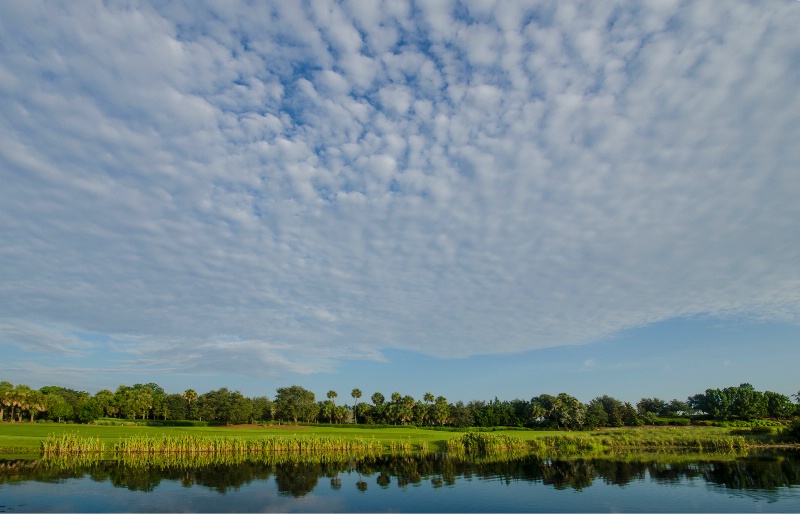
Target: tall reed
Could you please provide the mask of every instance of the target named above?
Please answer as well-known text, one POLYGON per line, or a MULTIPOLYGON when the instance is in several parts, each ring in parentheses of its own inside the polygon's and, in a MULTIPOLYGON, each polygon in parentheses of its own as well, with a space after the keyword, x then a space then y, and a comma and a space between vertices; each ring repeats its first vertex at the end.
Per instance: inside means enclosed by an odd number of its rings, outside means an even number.
POLYGON ((454 438, 447 441, 447 450, 453 452, 480 453, 489 453, 523 449, 528 449, 532 446, 528 442, 521 439, 503 434, 497 434, 478 432, 469 432, 454 438))
POLYGON ((45 455, 77 455, 91 453, 102 453, 105 447, 99 438, 84 437, 74 433, 64 433, 60 434, 51 434, 41 442, 41 452, 45 455))
MULTIPOLYGON (((123 455, 215 454, 244 455, 263 455, 283 452, 299 454, 312 453, 347 453, 383 451, 383 443, 375 439, 334 437, 265 437, 257 439, 246 439, 231 437, 207 437, 195 435, 166 435, 154 436, 135 435, 119 440, 111 446, 110 452, 123 455)), ((101 453, 107 450, 98 438, 83 437, 73 434, 57 435, 52 435, 42 442, 42 453, 48 455, 60 455, 94 453, 101 453)), ((392 443, 389 448, 413 449, 411 442, 404 442, 399 445, 392 443)), ((427 443, 419 446, 427 449, 427 443)))

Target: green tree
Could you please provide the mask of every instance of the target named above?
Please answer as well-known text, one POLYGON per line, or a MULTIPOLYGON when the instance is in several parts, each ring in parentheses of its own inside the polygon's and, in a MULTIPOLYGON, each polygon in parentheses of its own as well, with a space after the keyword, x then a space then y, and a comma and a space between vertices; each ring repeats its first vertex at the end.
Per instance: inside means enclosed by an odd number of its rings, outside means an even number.
POLYGON ((385 423, 385 412, 386 408, 385 403, 385 398, 383 394, 379 392, 375 392, 371 397, 374 408, 372 409, 371 416, 374 423, 385 423))
POLYGON ((253 406, 253 411, 254 419, 260 421, 269 421, 273 419, 274 404, 270 399, 264 396, 252 398, 253 406))
POLYGON ((398 404, 398 409, 397 414, 398 420, 404 424, 408 424, 406 423, 413 418, 413 410, 415 403, 414 399, 409 395, 405 395, 398 404))
POLYGON ((314 418, 317 413, 317 406, 313 392, 307 390, 300 386, 292 385, 294 386, 278 388, 275 402, 276 412, 279 419, 292 420, 296 423, 300 420, 308 421, 314 418))
POLYGON ((336 406, 331 399, 320 402, 319 407, 320 416, 323 418, 327 418, 330 424, 333 424, 334 410, 336 406))
POLYGON ((709 388, 702 394, 697 394, 688 398, 687 402, 691 408, 716 418, 722 418, 730 416, 731 412, 732 399, 728 397, 727 391, 719 389, 713 389, 709 388))
POLYGON ((84 391, 78 391, 58 386, 44 386, 38 390, 46 396, 53 394, 58 395, 68 403, 71 409, 71 414, 63 418, 67 421, 79 421, 78 417, 82 404, 92 396, 84 391))
POLYGON ((550 426, 561 429, 574 430, 579 430, 584 426, 586 414, 586 407, 577 399, 565 393, 560 393, 555 397, 551 395, 545 394, 536 397, 531 400, 532 410, 536 415, 539 422, 545 426, 550 426))
POLYGON ((344 406, 334 406, 333 412, 337 424, 341 424, 345 417, 348 413, 348 409, 344 406))
POLYGON ((123 412, 127 412, 126 417, 136 418, 137 416, 141 416, 141 419, 146 419, 153 405, 153 391, 148 387, 140 384, 136 384, 126 392, 124 407, 123 412))
POLYGON ((239 391, 230 392, 225 389, 221 396, 221 402, 220 420, 228 424, 242 424, 248 422, 252 417, 254 412, 253 405, 249 398, 244 397, 239 391))
POLYGON ((97 392, 94 396, 95 401, 103 411, 104 415, 112 418, 118 410, 113 392, 107 389, 104 389, 97 392))
POLYGON ((731 388, 730 396, 733 398, 731 414, 745 419, 752 419, 766 416, 767 410, 765 400, 763 393, 756 390, 750 383, 743 383, 737 388, 731 388))
POLYGON ((54 393, 44 394, 45 399, 47 418, 48 419, 61 423, 65 419, 71 418, 74 414, 72 406, 60 395, 54 393))
POLYGON ((440 426, 447 425, 450 419, 450 407, 445 397, 439 395, 435 400, 432 412, 432 418, 435 423, 440 426))
POLYGON ((94 398, 86 397, 85 400, 81 404, 77 413, 76 413, 78 420, 82 423, 89 423, 102 417, 103 411, 94 398))
POLYGON ((187 404, 187 418, 192 418, 192 403, 196 400, 198 396, 197 392, 193 389, 186 389, 182 395, 187 404))
POLYGON ((211 391, 198 396, 194 402, 194 406, 192 412, 192 417, 202 421, 213 421, 217 419, 218 408, 216 395, 211 391))
POLYGON ((358 424, 358 419, 357 415, 358 413, 357 409, 358 405, 358 400, 362 397, 362 393, 360 389, 356 388, 352 390, 351 395, 354 399, 355 401, 353 414, 354 412, 354 418, 355 424, 358 424))
POLYGON ((636 405, 639 415, 643 416, 649 412, 658 416, 664 416, 668 406, 664 400, 655 397, 653 398, 642 398, 636 405))
POLYGON ((182 394, 173 393, 175 394, 169 394, 163 399, 168 413, 169 419, 176 420, 184 420, 188 419, 188 412, 187 403, 182 394))
POLYGON ((124 418, 129 418, 135 415, 129 412, 128 395, 132 388, 126 385, 119 385, 114 393, 114 398, 113 402, 117 409, 117 415, 124 418))
POLYGON ((767 415, 771 417, 778 418, 787 419, 791 417, 795 410, 795 406, 787 396, 771 391, 766 391, 764 394, 764 400, 766 407, 767 415))
POLYGON ((462 428, 474 426, 475 423, 472 410, 460 401, 452 405, 451 406, 450 418, 452 426, 462 428))
MULTIPOLYGON (((593 399, 587 406, 585 426, 592 429, 596 428, 609 426, 608 415, 602 403, 593 399)), ((645 414, 655 414, 649 411, 645 411, 645 414)))
POLYGON ((14 388, 13 384, 7 381, 2 381, 0 384, 0 422, 4 421, 4 416, 7 410, 11 411, 10 409, 12 402, 12 392, 14 388))
POLYGON ((592 410, 592 405, 595 404, 600 405, 606 414, 606 423, 600 426, 620 427, 626 425, 623 419, 624 409, 624 403, 607 395, 603 395, 592 400, 589 405, 587 410, 592 410))
POLYGON ((28 409, 28 400, 32 390, 29 386, 22 384, 18 384, 10 393, 11 415, 11 421, 14 422, 14 414, 16 411, 17 418, 16 422, 22 422, 22 413, 28 409))
POLYGON ((671 416, 690 415, 692 411, 687 402, 676 399, 672 399, 667 406, 665 410, 663 415, 667 416, 671 416))
POLYGON ((167 419, 170 413, 166 395, 153 395, 153 400, 151 409, 153 414, 153 420, 160 416, 163 420, 167 419))
POLYGON ((224 387, 219 389, 210 391, 198 397, 196 401, 196 409, 199 415, 208 421, 214 421, 223 422, 227 424, 240 424, 245 423, 251 419, 254 413, 252 402, 238 391, 231 391, 224 387))
POLYGON ((426 404, 421 400, 417 400, 413 408, 412 423, 418 426, 423 426, 428 423, 430 406, 426 404))
POLYGON ((360 417, 361 415, 362 424, 374 424, 375 422, 374 416, 375 412, 375 408, 367 402, 360 403, 359 412, 360 417))
POLYGON ((30 422, 33 424, 36 414, 46 411, 46 399, 44 394, 36 390, 32 390, 28 393, 26 409, 30 418, 30 422))

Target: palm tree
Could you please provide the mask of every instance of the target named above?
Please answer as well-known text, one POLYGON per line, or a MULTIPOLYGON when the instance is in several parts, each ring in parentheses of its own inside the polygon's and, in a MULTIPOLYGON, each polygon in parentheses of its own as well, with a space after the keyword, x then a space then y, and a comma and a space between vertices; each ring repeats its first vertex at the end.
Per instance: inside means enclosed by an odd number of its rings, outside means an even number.
POLYGON ((14 422, 14 410, 17 406, 17 421, 22 422, 22 412, 28 408, 28 396, 32 390, 28 385, 18 384, 11 393, 11 421, 14 422))
POLYGON ((333 408, 335 418, 336 418, 337 422, 338 423, 336 424, 341 423, 347 412, 347 409, 343 406, 337 406, 333 408))
POLYGON ((425 404, 425 409, 423 423, 424 424, 425 419, 430 419, 430 413, 431 409, 430 404, 434 403, 434 396, 431 392, 426 392, 423 397, 425 404))
POLYGON ((3 420, 3 416, 5 411, 4 407, 11 407, 11 394, 13 390, 13 385, 9 382, 3 380, 0 384, 0 422, 4 421, 3 420))
POLYGON ((186 389, 182 397, 187 401, 188 405, 188 410, 187 417, 191 418, 191 407, 192 403, 198 396, 196 392, 192 389, 186 389))
POLYGON ((30 416, 30 422, 33 423, 36 412, 42 412, 47 410, 46 404, 46 400, 44 395, 38 391, 33 391, 29 392, 28 399, 27 409, 30 416))
POLYGON ((436 398, 434 407, 433 408, 433 416, 436 422, 440 425, 446 425, 449 420, 450 412, 449 405, 445 397, 440 396, 436 398))
POLYGON ((321 403, 320 414, 324 417, 329 417, 329 423, 333 425, 333 417, 334 413, 335 405, 330 399, 321 403))
POLYGON ((329 390, 327 394, 327 398, 329 399, 332 404, 330 421, 331 425, 333 422, 333 414, 335 411, 336 406, 335 401, 335 400, 338 396, 337 392, 333 390, 329 390))
POLYGON ((405 425, 407 421, 413 417, 413 408, 415 403, 414 399, 409 395, 405 395, 398 404, 398 408, 397 415, 400 421, 405 425))
POLYGON ((356 388, 352 390, 351 395, 355 400, 354 411, 354 416, 355 424, 358 424, 357 417, 357 411, 358 399, 362 397, 362 393, 360 389, 356 388))

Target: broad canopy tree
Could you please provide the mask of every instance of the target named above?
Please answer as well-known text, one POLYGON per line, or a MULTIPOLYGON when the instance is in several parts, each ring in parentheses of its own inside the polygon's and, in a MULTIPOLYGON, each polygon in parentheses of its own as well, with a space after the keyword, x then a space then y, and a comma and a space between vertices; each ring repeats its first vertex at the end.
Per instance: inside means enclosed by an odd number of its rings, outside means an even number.
POLYGON ((316 402, 314 393, 300 386, 292 385, 294 386, 278 388, 275 401, 276 415, 279 419, 291 420, 296 424, 299 420, 306 421, 311 421, 317 416, 318 406, 316 402))

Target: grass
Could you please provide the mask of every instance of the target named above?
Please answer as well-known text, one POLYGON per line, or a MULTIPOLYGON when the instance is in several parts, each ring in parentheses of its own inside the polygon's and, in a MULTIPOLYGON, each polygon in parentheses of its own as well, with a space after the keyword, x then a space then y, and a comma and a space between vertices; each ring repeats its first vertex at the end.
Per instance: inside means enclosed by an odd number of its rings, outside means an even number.
POLYGON ((0 453, 39 453, 43 442, 50 436, 57 438, 70 434, 77 440, 71 441, 64 440, 63 448, 82 444, 77 439, 88 439, 107 450, 130 451, 137 445, 187 445, 189 440, 195 441, 198 446, 213 447, 214 444, 250 448, 266 439, 282 442, 286 446, 306 442, 290 443, 291 440, 313 440, 318 446, 355 444, 347 441, 365 440, 388 451, 442 451, 460 446, 469 452, 484 451, 529 449, 535 451, 554 450, 564 453, 588 453, 613 449, 654 450, 691 449, 709 451, 727 451, 777 443, 775 434, 744 433, 735 429, 714 427, 693 428, 671 427, 654 427, 583 432, 500 430, 489 432, 455 432, 409 427, 378 428, 309 426, 299 427, 274 426, 252 427, 232 427, 218 426, 196 427, 172 426, 166 427, 82 425, 71 425, 48 423, 0 423, 0 453))
MULTIPOLYGON (((117 455, 192 455, 199 454, 222 455, 269 455, 277 453, 305 454, 312 453, 337 453, 360 454, 380 452, 384 450, 383 444, 377 441, 363 438, 340 438, 309 436, 282 437, 278 436, 267 436, 257 439, 247 439, 236 437, 209 437, 193 435, 163 435, 159 436, 137 435, 120 439, 109 447, 98 438, 81 436, 73 433, 52 434, 41 442, 41 453, 49 457, 111 453, 117 455)), ((418 446, 414 448, 408 446, 410 450, 421 450, 418 446)))

